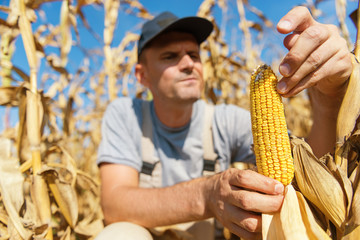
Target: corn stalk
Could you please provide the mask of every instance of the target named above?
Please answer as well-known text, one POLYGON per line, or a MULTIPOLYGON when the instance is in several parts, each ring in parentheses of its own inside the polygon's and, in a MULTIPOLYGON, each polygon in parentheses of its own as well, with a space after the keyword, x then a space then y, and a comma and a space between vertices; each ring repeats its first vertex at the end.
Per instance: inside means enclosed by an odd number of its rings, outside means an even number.
POLYGON ((35 202, 41 223, 42 224, 48 224, 48 232, 45 238, 48 239, 53 239, 50 224, 51 219, 50 202, 46 182, 44 178, 39 175, 42 165, 40 147, 41 140, 39 112, 40 114, 40 106, 39 104, 40 100, 37 87, 37 78, 38 62, 35 45, 30 22, 26 15, 26 8, 24 0, 18 0, 18 4, 20 12, 19 19, 19 26, 24 45, 24 46, 30 69, 30 87, 26 94, 26 108, 28 139, 30 146, 32 158, 33 181, 32 188, 33 192, 32 193, 33 201, 35 202))
POLYGON ((244 48, 246 59, 247 69, 252 69, 256 67, 256 63, 253 50, 251 36, 248 19, 247 21, 245 11, 243 0, 237 0, 237 6, 240 18, 239 28, 241 29, 244 35, 244 48))
POLYGON ((104 46, 105 64, 106 74, 108 78, 108 82, 109 100, 113 100, 117 97, 116 84, 116 80, 115 67, 113 61, 113 56, 111 48, 111 45, 118 14, 118 10, 120 6, 120 1, 114 0, 105 0, 104 4, 105 12, 105 18, 104 41, 104 46))

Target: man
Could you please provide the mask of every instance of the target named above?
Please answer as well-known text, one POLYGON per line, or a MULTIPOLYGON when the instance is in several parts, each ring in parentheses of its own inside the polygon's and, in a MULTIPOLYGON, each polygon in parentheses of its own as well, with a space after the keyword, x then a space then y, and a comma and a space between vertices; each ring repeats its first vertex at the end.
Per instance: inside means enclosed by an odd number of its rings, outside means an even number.
MULTIPOLYGON (((199 54, 199 44, 206 39, 212 30, 211 22, 200 18, 190 18, 178 19, 170 13, 163 13, 144 25, 139 43, 139 59, 135 69, 137 80, 152 91, 153 100, 148 106, 143 101, 123 98, 113 102, 106 111, 103 123, 103 138, 99 151, 99 163, 102 185, 101 199, 106 224, 111 224, 99 235, 98 239, 144 239, 153 239, 148 230, 156 227, 203 220, 214 217, 233 233, 246 239, 258 239, 261 235, 261 213, 269 213, 278 211, 282 205, 284 188, 281 183, 249 170, 228 169, 230 163, 234 161, 254 162, 250 148, 252 139, 249 113, 244 110, 230 105, 216 106, 211 123, 212 129, 213 146, 221 172, 215 175, 203 177, 204 160, 203 139, 206 104, 199 99, 203 84, 202 65, 199 54), (142 162, 146 148, 150 150, 150 158, 154 158, 154 163, 150 168, 150 175, 156 166, 161 166, 161 180, 148 188, 139 186, 139 175, 143 171, 146 164, 142 162), (145 133, 151 140, 150 148, 144 147, 142 140, 145 133), (152 124, 152 130, 143 130, 149 119, 152 124)), ((290 97, 309 87, 313 111, 313 127, 307 139, 317 156, 332 151, 335 141, 335 131, 337 114, 347 85, 347 80, 352 72, 351 55, 347 49, 345 40, 341 38, 335 26, 320 24, 314 20, 307 9, 303 7, 297 7, 292 10, 279 21, 277 28, 280 33, 289 34, 284 41, 284 45, 289 51, 280 65, 279 70, 283 77, 278 84, 278 91, 285 97, 290 97)))

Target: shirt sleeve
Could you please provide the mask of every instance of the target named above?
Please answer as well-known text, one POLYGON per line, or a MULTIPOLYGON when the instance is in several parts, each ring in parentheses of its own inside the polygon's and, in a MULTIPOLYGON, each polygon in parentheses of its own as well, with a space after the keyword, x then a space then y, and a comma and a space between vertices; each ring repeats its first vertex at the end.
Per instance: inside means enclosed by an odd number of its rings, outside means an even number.
POLYGON ((97 164, 106 163, 104 162, 122 164, 135 168, 138 172, 141 170, 142 163, 140 155, 140 144, 141 134, 139 113, 136 102, 126 98, 124 99, 119 99, 112 102, 107 108, 103 117, 101 129, 102 133, 102 137, 98 152, 97 164))

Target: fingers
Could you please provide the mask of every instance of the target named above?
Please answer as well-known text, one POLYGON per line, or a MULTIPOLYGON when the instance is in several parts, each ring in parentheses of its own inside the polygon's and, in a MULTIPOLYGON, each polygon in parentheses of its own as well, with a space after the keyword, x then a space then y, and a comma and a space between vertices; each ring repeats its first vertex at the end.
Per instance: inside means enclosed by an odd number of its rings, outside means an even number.
POLYGON ((240 237, 241 239, 258 240, 262 239, 262 235, 261 232, 252 232, 248 231, 245 229, 234 223, 232 223, 228 225, 228 229, 234 234, 240 237))
POLYGON ((216 206, 214 212, 217 218, 233 233, 246 239, 261 239, 261 213, 268 213, 278 211, 282 205, 284 188, 283 184, 273 179, 264 176, 256 172, 249 170, 241 170, 232 168, 223 172, 217 176, 217 183, 214 185, 217 193, 213 199, 216 206))
POLYGON ((279 72, 285 77, 279 81, 277 88, 279 92, 284 97, 289 97, 295 95, 301 91, 312 86, 316 86, 320 92, 325 93, 329 95, 333 95, 338 92, 337 87, 341 86, 347 79, 351 72, 351 61, 350 54, 347 49, 346 41, 340 36, 337 28, 332 25, 326 25, 315 23, 306 29, 301 33, 294 33, 287 36, 284 40, 284 45, 289 51, 285 57, 279 67, 279 72), (338 68, 338 65, 344 67, 344 69, 338 68))
MULTIPOLYGON (((330 59, 320 67, 303 78, 297 83, 296 87, 293 88, 285 94, 284 93, 283 97, 289 97, 297 94, 303 90, 313 86, 317 84, 321 90, 323 94, 330 96, 337 96, 336 92, 340 92, 342 90, 341 86, 344 82, 338 79, 345 79, 349 76, 351 72, 348 67, 347 61, 344 59, 345 55, 341 53, 338 53, 330 59), (327 78, 328 74, 334 77, 332 78, 327 78), (332 82, 336 80, 338 82, 332 82), (325 79, 323 80, 320 82, 321 79, 325 79), (336 66, 336 69, 333 67, 336 66)), ((292 78, 289 82, 293 81, 296 82, 292 78)), ((286 82, 286 79, 281 80, 286 82)), ((288 84, 294 84, 293 82, 288 84)))
POLYGON ((241 209, 235 208, 234 208, 229 211, 231 214, 229 217, 229 222, 225 223, 230 231, 238 236, 240 236, 245 239, 261 239, 261 231, 262 227, 261 216, 260 214, 255 214, 247 212, 241 209))
POLYGON ((300 35, 301 34, 297 34, 293 33, 295 34, 290 34, 285 37, 283 43, 285 47, 289 50, 290 50, 295 43, 298 38, 300 35))
POLYGON ((281 19, 280 20, 277 25, 277 29, 280 33, 285 34, 287 34, 294 31, 297 32, 301 32, 303 31, 310 26, 316 23, 316 22, 311 15, 307 8, 305 7, 299 6, 301 7, 296 7, 291 10, 281 19))
POLYGON ((264 176, 256 172, 249 170, 244 170, 232 169, 229 173, 230 178, 229 181, 230 185, 234 186, 239 188, 246 189, 263 193, 275 195, 279 194, 283 194, 284 190, 284 188, 283 184, 273 179, 264 176))
POLYGON ((306 87, 315 84, 317 80, 321 80, 321 78, 312 78, 304 79, 306 76, 322 67, 322 65, 328 61, 336 54, 339 49, 336 41, 329 39, 328 33, 324 33, 320 28, 316 30, 312 29, 310 30, 315 32, 308 34, 304 34, 301 36, 295 36, 287 41, 287 45, 290 46, 296 37, 296 43, 291 48, 289 52, 285 57, 279 67, 279 71, 284 77, 278 85, 278 91, 284 95, 292 90, 292 93, 296 92, 297 93, 304 89, 300 83, 300 81, 306 80, 306 87), (320 37, 316 39, 312 39, 311 34, 316 34, 320 37), (296 89, 292 89, 295 87, 296 85, 296 89))
POLYGON ((247 211, 263 213, 271 213, 279 211, 281 207, 283 201, 284 195, 269 195, 251 191, 239 189, 236 191, 232 191, 232 197, 228 199, 230 203, 235 206, 247 211))
POLYGON ((282 62, 279 69, 281 74, 286 77, 291 75, 305 62, 309 62, 310 65, 314 65, 316 67, 329 58, 333 53, 329 48, 332 42, 325 42, 330 38, 330 34, 328 30, 320 25, 316 25, 309 28, 297 37, 296 42, 291 46, 294 39, 288 43, 291 47, 289 53, 285 57, 282 62), (322 56, 325 54, 326 56, 322 56))

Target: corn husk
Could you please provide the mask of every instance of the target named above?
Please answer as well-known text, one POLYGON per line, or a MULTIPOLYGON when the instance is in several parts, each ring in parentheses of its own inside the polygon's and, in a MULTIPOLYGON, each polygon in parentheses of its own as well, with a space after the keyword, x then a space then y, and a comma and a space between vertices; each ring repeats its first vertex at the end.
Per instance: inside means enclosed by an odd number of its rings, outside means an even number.
POLYGON ((331 239, 325 231, 320 227, 302 194, 300 192, 296 192, 292 185, 288 185, 285 189, 285 195, 283 204, 280 212, 273 214, 262 214, 262 235, 264 240, 281 240, 290 239, 294 240, 331 239))
POLYGON ((292 139, 294 160, 296 182, 302 194, 324 214, 336 227, 339 231, 343 232, 345 227, 344 223, 347 215, 347 205, 348 199, 342 187, 335 177, 331 173, 327 167, 315 157, 309 145, 300 139, 292 139))

